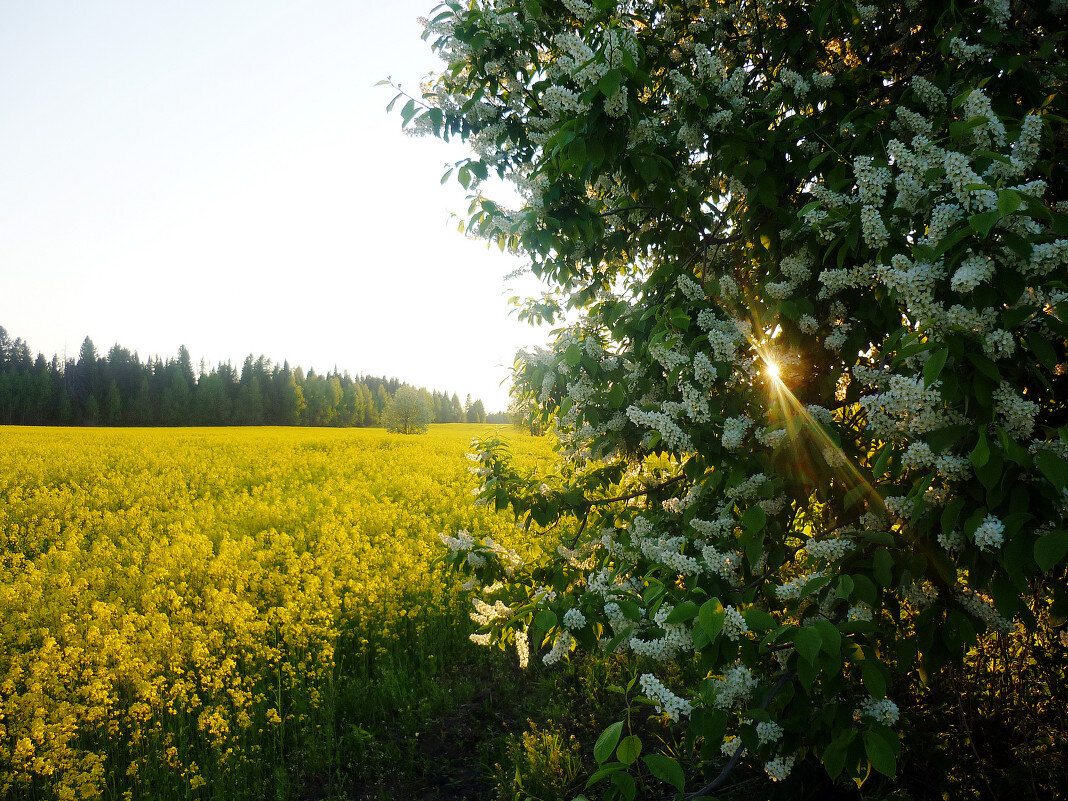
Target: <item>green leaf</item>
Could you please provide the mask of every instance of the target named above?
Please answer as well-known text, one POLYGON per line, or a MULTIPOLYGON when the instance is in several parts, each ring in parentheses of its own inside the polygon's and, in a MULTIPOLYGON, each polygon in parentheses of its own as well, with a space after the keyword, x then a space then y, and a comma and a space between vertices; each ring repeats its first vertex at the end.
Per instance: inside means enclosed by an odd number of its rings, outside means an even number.
POLYGON ((699 623, 709 637, 711 641, 715 641, 716 638, 723 629, 725 618, 725 611, 723 606, 718 598, 712 598, 704 603, 701 607, 699 613, 699 623))
POLYGON ((1040 450, 1036 453, 1035 460, 1039 468, 1045 477, 1059 489, 1062 490, 1068 487, 1068 463, 1048 450, 1040 450))
POLYGON ((925 388, 930 387, 938 378, 946 362, 949 353, 948 348, 942 348, 931 355, 931 356, 924 365, 922 370, 925 388))
POLYGON ((586 784, 587 789, 604 778, 617 772, 625 770, 627 766, 618 762, 613 762, 602 766, 589 778, 586 784))
POLYGON ((989 461, 990 455, 990 449, 985 432, 981 432, 977 443, 969 457, 973 465, 977 468, 981 468, 989 461))
POLYGON ((1018 193, 1011 189, 1005 189, 998 192, 997 208, 998 212, 1004 217, 1010 215, 1019 209, 1022 204, 1022 199, 1018 193))
POLYGON ((773 630, 777 625, 775 619, 767 612, 754 607, 747 610, 742 614, 749 629, 758 632, 763 632, 773 630))
POLYGON ((999 371, 995 363, 984 355, 975 351, 968 351, 967 358, 974 364, 978 371, 995 382, 1000 382, 1001 376, 999 371))
POLYGON ((581 350, 578 344, 571 344, 566 350, 564 356, 565 360, 569 366, 574 367, 578 365, 581 359, 581 350))
POLYGON ((744 529, 749 532, 755 533, 761 531, 766 523, 766 514, 763 508, 754 504, 747 509, 740 521, 744 529))
POLYGON ((551 610, 546 609, 539 612, 535 617, 535 622, 541 630, 547 632, 557 625, 558 619, 557 615, 551 610))
POLYGON ((875 553, 873 557, 873 575, 882 587, 890 587, 892 580, 893 558, 887 549, 883 548, 879 548, 875 553))
POLYGON ((619 790, 625 801, 632 801, 636 795, 636 784, 634 779, 629 773, 621 772, 616 772, 611 775, 610 780, 619 790))
POLYGON ((851 596, 854 586, 854 580, 848 575, 841 575, 838 579, 836 594, 836 598, 844 600, 848 600, 851 596))
POLYGON ((616 94, 619 90, 621 85, 622 76, 619 70, 615 69, 611 69, 598 81, 598 87, 601 92, 606 98, 610 98, 616 94))
POLYGON ((642 743, 640 738, 636 735, 631 734, 621 740, 616 753, 618 760, 626 765, 631 765, 638 757, 642 749, 642 743))
POLYGON ((686 600, 675 607, 665 620, 665 624, 675 624, 688 621, 698 615, 699 611, 698 605, 692 601, 686 600))
POLYGON ((1036 539, 1034 546, 1034 554, 1035 560, 1043 572, 1048 572, 1060 562, 1068 553, 1068 531, 1055 531, 1036 539))
POLYGON ((673 758, 660 754, 650 754, 643 758, 646 765, 654 776, 673 786, 680 792, 684 792, 685 782, 685 775, 679 763, 673 758))
POLYGON ((1026 341, 1029 349, 1034 354, 1041 364, 1049 370, 1055 370, 1058 362, 1056 353, 1052 345, 1047 339, 1036 332, 1027 335, 1026 341))
POLYGON ((892 778, 896 775, 896 757, 892 748, 883 737, 872 731, 864 731, 863 738, 866 753, 873 767, 881 773, 892 778))
POLYGON ((870 659, 866 659, 860 664, 862 675, 863 683, 870 693, 874 698, 884 698, 886 695, 886 680, 882 671, 876 662, 870 659))
POLYGON ((822 755, 822 763, 831 779, 836 779, 843 771, 845 764, 847 743, 836 740, 829 745, 822 755))
POLYGON ((624 723, 621 721, 617 721, 606 728, 598 738, 593 749, 595 759, 599 763, 603 763, 609 758, 619 741, 624 723))
POLYGON ((836 658, 840 655, 841 651, 842 636, 836 627, 830 622, 826 620, 817 620, 812 627, 818 631, 822 640, 821 647, 824 652, 836 658))
POLYGON ((966 502, 965 498, 957 498, 948 505, 943 511, 940 518, 942 532, 948 536, 952 533, 957 524, 961 512, 966 502))
POLYGON ((893 451, 893 443, 887 441, 880 449, 879 454, 872 469, 874 478, 878 479, 885 475, 887 467, 893 451))
POLYGON ((983 239, 987 237, 990 231, 997 222, 1000 216, 997 211, 988 211, 982 213, 976 214, 969 217, 969 224, 974 231, 983 239))
POLYGON ((798 628, 793 635, 793 644, 798 653, 810 664, 814 664, 821 647, 822 639, 818 631, 812 628, 798 628))

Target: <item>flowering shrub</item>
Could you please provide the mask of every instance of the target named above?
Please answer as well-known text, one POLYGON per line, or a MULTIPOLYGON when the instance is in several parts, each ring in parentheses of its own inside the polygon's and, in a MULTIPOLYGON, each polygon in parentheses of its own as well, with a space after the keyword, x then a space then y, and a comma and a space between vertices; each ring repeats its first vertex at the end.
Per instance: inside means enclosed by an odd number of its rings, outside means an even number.
MULTIPOLYGON (((1063 580, 1068 452, 1065 358, 1068 323, 1068 193, 1065 171, 1065 2, 1042 0, 854 5, 837 0, 634 2, 607 0, 475 0, 438 6, 425 33, 446 64, 401 111, 413 132, 465 139, 475 155, 455 165, 460 182, 475 189, 468 230, 524 255, 550 290, 522 310, 532 320, 564 321, 550 349, 519 354, 515 369, 517 403, 558 435, 565 460, 556 472, 536 475, 515 468, 498 442, 482 441, 477 450, 484 501, 512 509, 528 525, 570 532, 551 558, 523 564, 493 543, 450 537, 453 566, 470 571, 481 587, 478 641, 516 646, 521 661, 559 662, 575 648, 632 653, 642 667, 641 689, 658 712, 679 723, 702 757, 700 793, 711 792, 743 758, 781 781, 799 760, 815 756, 832 776, 863 782, 872 769, 893 776, 900 747, 897 694, 906 690, 905 674, 955 662, 979 631, 1033 623, 1022 599, 1043 575, 1063 580), (491 173, 510 182, 522 201, 512 209, 478 189, 491 173), (672 687, 659 674, 668 662, 682 679, 672 687)), ((635 795, 636 752, 615 751, 619 729, 599 741, 597 781, 629 799, 635 795)), ((670 757, 646 753, 644 769, 683 792, 687 780, 670 757)), ((1064 606, 1064 582, 1041 584, 1064 606)))

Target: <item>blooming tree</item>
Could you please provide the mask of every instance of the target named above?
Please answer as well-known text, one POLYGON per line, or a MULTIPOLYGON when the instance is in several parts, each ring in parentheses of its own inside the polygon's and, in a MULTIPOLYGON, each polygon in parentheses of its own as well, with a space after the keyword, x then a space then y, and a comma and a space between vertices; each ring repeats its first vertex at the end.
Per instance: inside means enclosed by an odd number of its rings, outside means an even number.
POLYGON ((464 532, 445 537, 455 567, 472 572, 479 641, 515 647, 520 661, 559 662, 575 649, 629 652, 637 661, 643 698, 685 730, 702 761, 689 780, 668 756, 647 753, 616 723, 597 741, 598 781, 628 800, 646 772, 695 795, 711 793, 741 759, 782 780, 800 758, 818 759, 832 777, 895 773, 904 675, 953 662, 980 631, 1034 623, 1022 599, 1037 588, 1063 604, 1068 448, 1065 365, 1068 330, 1068 204, 1063 0, 858 4, 836 0, 628 0, 473 0, 440 5, 426 22, 426 35, 447 65, 414 97, 398 95, 405 127, 467 142, 475 153, 454 168, 473 193, 469 230, 526 256, 550 290, 523 309, 529 318, 563 322, 551 349, 520 354, 515 369, 516 399, 559 437, 563 459, 555 472, 535 476, 516 469, 499 441, 481 441, 474 456, 484 502, 512 507, 522 523, 566 532, 557 551, 534 563, 464 532), (488 196, 491 173, 510 182, 522 200, 515 208, 488 196))
POLYGON ((407 385, 401 385, 387 405, 383 415, 383 425, 390 431, 406 434, 425 433, 433 417, 431 403, 426 392, 407 385))

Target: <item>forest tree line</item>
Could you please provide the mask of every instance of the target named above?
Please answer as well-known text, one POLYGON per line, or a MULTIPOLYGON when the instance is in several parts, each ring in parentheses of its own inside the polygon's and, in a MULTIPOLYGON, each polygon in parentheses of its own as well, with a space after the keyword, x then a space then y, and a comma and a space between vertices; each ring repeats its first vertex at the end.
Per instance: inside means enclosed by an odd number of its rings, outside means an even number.
MULTIPOLYGON (((138 354, 116 344, 102 356, 87 336, 75 360, 32 355, 29 345, 19 337, 13 340, 0 325, 0 424, 59 425, 259 425, 376 426, 402 382, 398 379, 331 372, 323 374, 273 363, 264 357, 247 357, 239 370, 228 362, 206 369, 203 364, 195 371, 190 354, 183 344, 175 358, 152 357, 142 363, 138 354)), ((507 414, 488 415, 481 400, 461 402, 458 395, 419 388, 436 422, 508 422, 507 414)))

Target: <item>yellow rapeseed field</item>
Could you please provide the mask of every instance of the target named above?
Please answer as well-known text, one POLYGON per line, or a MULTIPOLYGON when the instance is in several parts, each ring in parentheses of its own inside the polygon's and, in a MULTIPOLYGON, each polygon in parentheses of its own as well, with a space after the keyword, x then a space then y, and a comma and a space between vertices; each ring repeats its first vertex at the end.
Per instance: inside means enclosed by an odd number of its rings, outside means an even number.
MULTIPOLYGON (((412 640, 428 627, 466 619, 456 592, 430 564, 442 551, 437 532, 464 528, 522 549, 512 518, 474 506, 464 453, 472 437, 487 426, 436 426, 425 436, 404 437, 375 429, 98 429, 0 428, 0 796, 70 799, 112 795, 138 798, 165 784, 184 797, 254 761, 268 762, 289 729, 311 726, 346 666, 412 640)), ((550 454, 548 442, 508 432, 521 451, 536 459, 550 454)))

